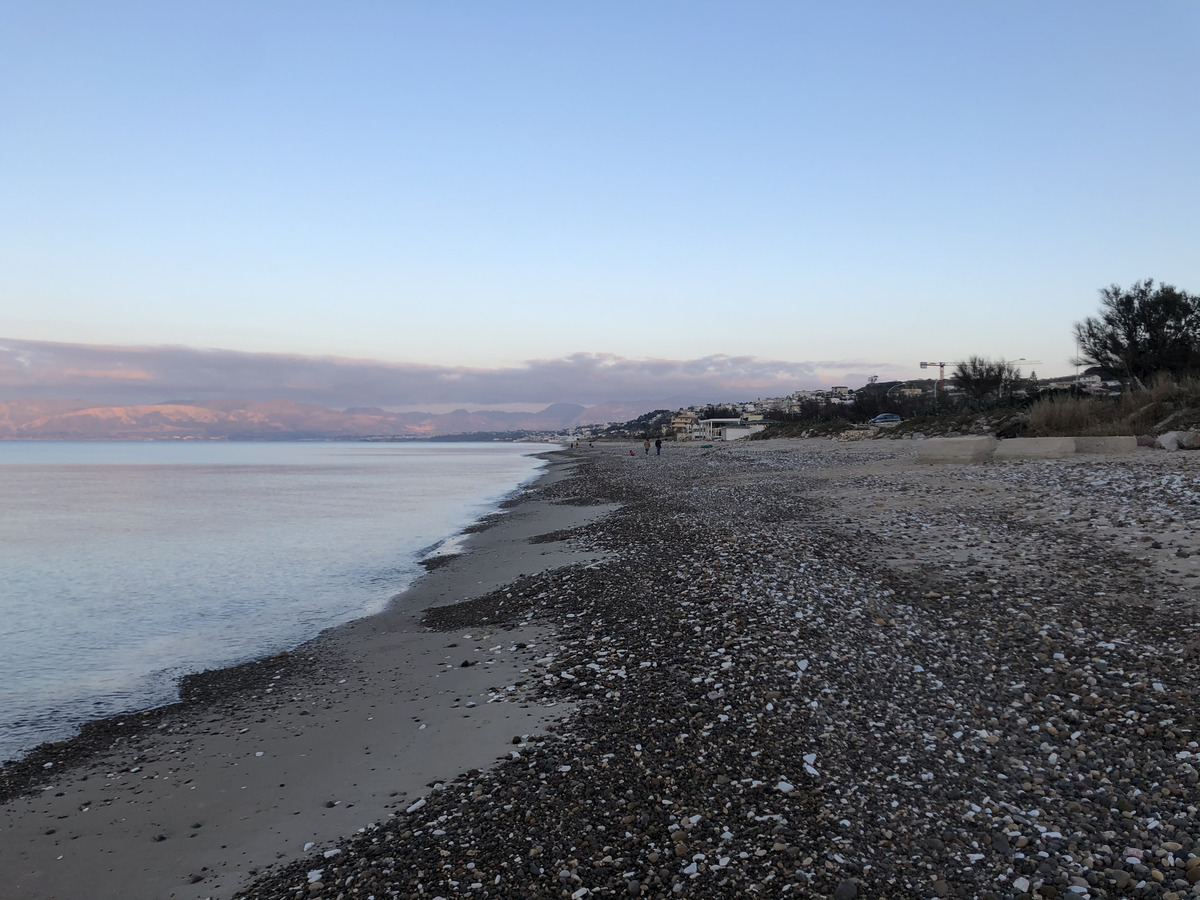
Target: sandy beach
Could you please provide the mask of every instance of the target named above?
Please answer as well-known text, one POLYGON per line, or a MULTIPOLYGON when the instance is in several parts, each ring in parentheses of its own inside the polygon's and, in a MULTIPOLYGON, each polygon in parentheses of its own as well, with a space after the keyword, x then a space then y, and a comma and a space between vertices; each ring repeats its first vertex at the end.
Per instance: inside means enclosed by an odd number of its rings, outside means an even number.
POLYGON ((429 572, 387 613, 330 632, 292 654, 184 683, 186 703, 110 722, 5 773, 0 839, 0 897, 161 898, 686 896, 925 897, 1200 897, 1200 459, 1185 453, 940 466, 919 466, 911 440, 848 444, 795 440, 665 448, 662 457, 610 443, 553 455, 550 472, 468 542, 466 553, 429 572))
POLYGON ((528 543, 536 535, 578 526, 604 513, 606 508, 557 506, 535 496, 561 479, 564 462, 556 455, 548 473, 512 508, 485 521, 465 540, 465 552, 430 570, 385 613, 332 630, 290 654, 192 679, 183 685, 184 704, 97 723, 73 741, 40 749, 21 766, 8 767, 2 785, 11 797, 0 812, 0 897, 179 898, 230 897, 235 887, 269 865, 304 856, 306 844, 319 849, 428 791, 428 785, 496 760, 517 735, 537 730, 566 710, 560 703, 526 704, 516 686, 545 637, 545 627, 484 624, 458 635, 432 631, 419 622, 422 611, 489 593, 528 573, 594 559, 552 543, 528 543))

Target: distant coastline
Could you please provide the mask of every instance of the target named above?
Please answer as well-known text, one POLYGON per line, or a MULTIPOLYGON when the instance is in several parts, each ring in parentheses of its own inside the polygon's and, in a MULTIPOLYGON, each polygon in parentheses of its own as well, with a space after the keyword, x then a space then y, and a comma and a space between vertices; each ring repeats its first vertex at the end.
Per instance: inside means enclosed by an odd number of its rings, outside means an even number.
POLYGON ((256 401, 239 400, 99 406, 80 400, 32 400, 0 402, 0 440, 103 441, 170 440, 290 441, 344 440, 348 441, 469 440, 522 440, 544 437, 583 425, 618 420, 636 406, 616 403, 590 407, 564 403, 552 404, 537 412, 473 411, 462 409, 444 413, 393 412, 378 408, 352 408, 340 410, 286 400, 256 401))

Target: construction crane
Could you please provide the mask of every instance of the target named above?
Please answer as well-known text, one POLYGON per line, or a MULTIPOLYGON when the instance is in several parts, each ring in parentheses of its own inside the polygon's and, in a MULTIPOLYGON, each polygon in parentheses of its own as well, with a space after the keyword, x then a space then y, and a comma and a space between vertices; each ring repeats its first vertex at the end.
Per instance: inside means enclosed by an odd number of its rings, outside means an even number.
POLYGON ((935 401, 936 399, 936 389, 939 383, 944 391, 944 370, 946 365, 956 365, 960 363, 934 362, 921 361, 919 365, 921 369, 926 369, 936 365, 939 369, 939 377, 937 382, 935 382, 935 401))
MULTIPOLYGON (((945 379, 944 370, 947 365, 965 365, 966 363, 959 361, 948 362, 944 361, 935 362, 929 361, 921 361, 919 364, 920 368, 925 369, 935 366, 939 367, 939 379, 935 382, 934 397, 934 405, 936 410, 938 390, 945 392, 945 379)), ((1025 363, 1031 365, 1036 365, 1043 364, 1038 360, 1028 360, 1024 357, 1012 360, 1004 360, 1005 364, 1025 363)))

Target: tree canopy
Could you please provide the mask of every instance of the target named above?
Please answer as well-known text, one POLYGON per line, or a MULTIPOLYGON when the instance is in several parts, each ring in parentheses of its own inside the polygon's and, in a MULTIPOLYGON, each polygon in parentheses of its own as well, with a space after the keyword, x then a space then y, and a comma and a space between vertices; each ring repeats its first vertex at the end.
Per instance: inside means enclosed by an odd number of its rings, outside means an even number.
POLYGON ((951 379, 968 399, 972 406, 979 408, 1010 398, 1020 379, 1020 374, 1016 366, 1003 360, 995 361, 977 356, 971 356, 966 360, 957 364, 951 379))
POLYGON ((1191 295, 1172 286, 1147 279, 1126 289, 1114 284, 1101 290, 1101 308, 1098 316, 1088 318, 1074 325, 1079 350, 1078 364, 1100 366, 1125 376, 1141 387, 1150 375, 1161 372, 1179 375, 1200 372, 1200 296, 1191 295))

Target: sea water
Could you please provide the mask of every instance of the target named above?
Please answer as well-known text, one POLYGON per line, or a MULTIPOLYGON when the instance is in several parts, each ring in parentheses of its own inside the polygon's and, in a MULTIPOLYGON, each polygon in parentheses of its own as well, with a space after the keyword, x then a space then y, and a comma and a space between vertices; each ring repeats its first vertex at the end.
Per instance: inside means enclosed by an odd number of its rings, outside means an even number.
POLYGON ((554 448, 550 445, 491 443, 60 443, 0 442, 0 760, 14 758, 45 741, 66 738, 87 720, 174 701, 180 675, 222 667, 291 648, 333 625, 377 612, 419 575, 419 559, 490 511, 545 464, 532 455, 554 448))

